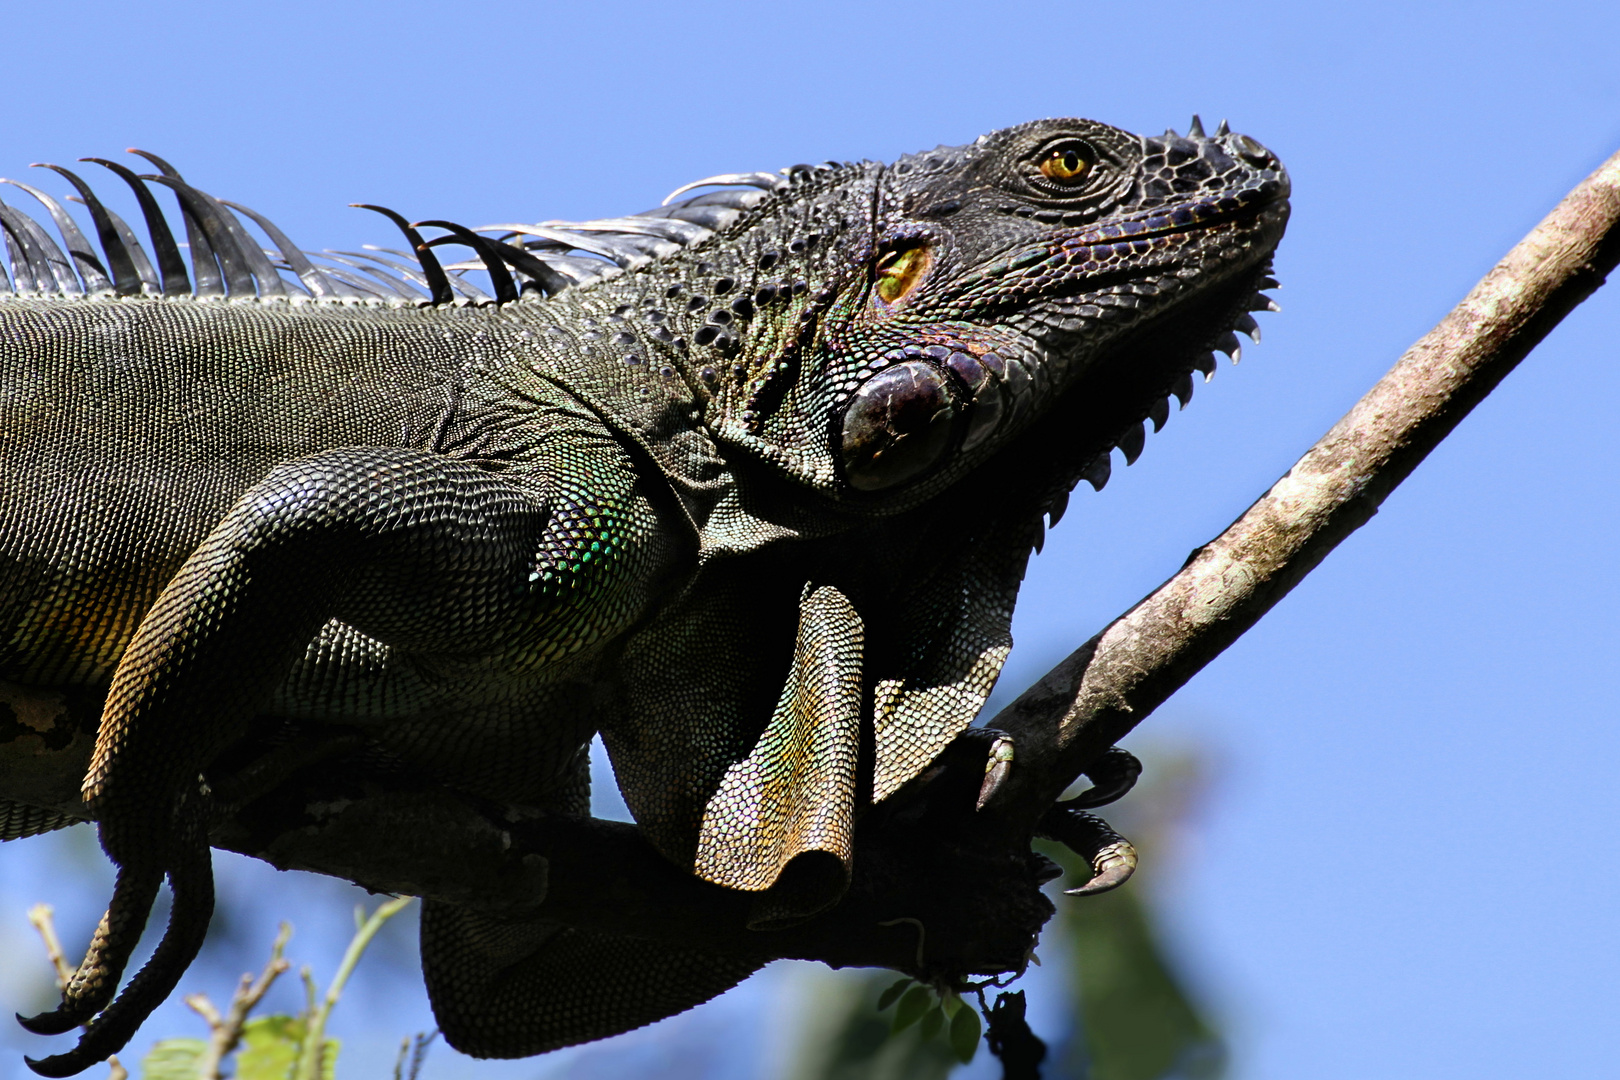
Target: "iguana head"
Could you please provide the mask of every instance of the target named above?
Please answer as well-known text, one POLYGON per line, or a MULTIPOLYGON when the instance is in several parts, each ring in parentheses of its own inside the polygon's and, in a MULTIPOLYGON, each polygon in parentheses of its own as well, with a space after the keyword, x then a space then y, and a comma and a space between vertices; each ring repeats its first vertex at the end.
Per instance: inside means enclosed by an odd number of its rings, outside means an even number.
POLYGON ((716 178, 764 189, 720 232, 651 270, 642 292, 657 299, 663 326, 736 484, 703 527, 705 551, 766 557, 723 559, 626 652, 643 696, 603 733, 637 822, 664 851, 713 882, 783 894, 761 921, 804 914, 836 898, 841 878, 804 888, 786 868, 808 853, 834 854, 848 866, 852 816, 916 779, 982 708, 1010 649, 1010 616, 1042 512, 1057 516, 1069 489, 1084 476, 1100 487, 1114 445, 1134 459, 1145 418, 1161 423, 1169 395, 1189 396, 1191 378, 1249 317, 1287 217, 1288 178, 1277 159, 1250 138, 1225 131, 1144 138, 1086 120, 1043 120, 898 161, 716 178))
POLYGON ((718 276, 727 294, 696 318, 689 341, 696 381, 713 388, 704 421, 720 442, 738 448, 834 501, 887 513, 915 505, 985 462, 1069 398, 1120 367, 1146 364, 1128 401, 1113 393, 1104 449, 1153 410, 1246 311, 1288 217, 1288 176, 1276 158, 1251 138, 1225 131, 1144 138, 1090 120, 1036 121, 883 165, 794 170, 726 238, 736 265, 718 276))

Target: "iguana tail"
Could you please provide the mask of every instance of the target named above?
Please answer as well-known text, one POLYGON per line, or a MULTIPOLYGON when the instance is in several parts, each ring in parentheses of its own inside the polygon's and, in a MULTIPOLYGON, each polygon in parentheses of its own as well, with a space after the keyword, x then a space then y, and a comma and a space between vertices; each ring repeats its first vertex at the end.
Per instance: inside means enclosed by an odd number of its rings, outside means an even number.
POLYGON ((463 1053, 482 1058, 518 1058, 619 1034, 692 1008, 736 985, 765 963, 759 958, 713 954, 642 939, 568 927, 548 921, 497 916, 438 902, 424 901, 421 920, 421 950, 424 975, 434 1014, 448 1042, 463 1053))

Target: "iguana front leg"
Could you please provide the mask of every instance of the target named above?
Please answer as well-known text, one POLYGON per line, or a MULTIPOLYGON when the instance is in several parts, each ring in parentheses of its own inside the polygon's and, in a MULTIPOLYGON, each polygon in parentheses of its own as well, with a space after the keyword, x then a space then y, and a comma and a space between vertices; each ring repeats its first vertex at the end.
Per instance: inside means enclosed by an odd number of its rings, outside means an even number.
POLYGON ((89 1028, 74 1051, 29 1064, 44 1076, 68 1076, 116 1051, 172 988, 199 948, 212 906, 206 830, 206 794, 198 775, 219 752, 244 733, 246 723, 280 683, 325 622, 336 618, 402 650, 428 655, 478 656, 500 652, 516 621, 533 623, 548 602, 538 568, 567 548, 594 540, 564 515, 549 515, 538 477, 522 483, 455 461, 405 449, 354 449, 325 452, 283 464, 247 493, 186 562, 144 619, 115 673, 84 792, 100 823, 102 844, 121 872, 103 928, 56 1011, 24 1022, 31 1030, 58 1033, 89 1019, 110 997, 145 922, 159 882, 167 874, 175 893, 171 922, 156 955, 124 992, 89 1028))

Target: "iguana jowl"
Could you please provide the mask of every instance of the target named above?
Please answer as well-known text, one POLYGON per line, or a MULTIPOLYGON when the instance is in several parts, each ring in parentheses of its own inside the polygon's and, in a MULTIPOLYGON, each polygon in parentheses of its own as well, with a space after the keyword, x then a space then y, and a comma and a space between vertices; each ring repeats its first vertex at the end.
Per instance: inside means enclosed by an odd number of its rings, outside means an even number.
MULTIPOLYGON (((102 243, 103 258, 47 195, 67 252, 16 208, 0 206, 12 271, 0 307, 0 681, 106 694, 84 798, 120 875, 108 914, 58 1009, 26 1024, 56 1034, 96 1017, 76 1049, 31 1065, 47 1076, 73 1073, 119 1049, 196 955, 212 904, 207 838, 218 784, 247 757, 346 731, 362 767, 395 769, 498 802, 585 814, 584 746, 600 730, 635 821, 662 853, 712 882, 757 893, 755 924, 774 926, 835 904, 847 880, 853 818, 916 776, 977 714, 1006 656, 1011 609, 1031 545, 1081 477, 1101 487, 1114 445, 1134 460, 1143 432, 1250 320, 1287 215, 1288 178, 1273 154, 1227 129, 1145 139, 1090 121, 1051 119, 883 165, 864 163, 714 177, 724 189, 631 217, 592 223, 490 226, 500 239, 434 221, 484 260, 496 296, 481 298, 402 221, 416 255, 309 258, 245 207, 280 250, 274 264, 239 218, 153 158, 180 200, 193 260, 190 272, 141 178, 109 162, 141 197, 154 255, 70 172, 102 243), (175 897, 159 952, 114 1001, 116 986, 164 877, 175 897)), ((471 1054, 514 1057, 613 1033, 697 1003, 746 976, 752 965, 542 924, 518 924, 436 903, 423 912, 424 971, 446 1037, 471 1054)), ((1 816, 15 836, 72 820, 17 806, 1 816)))

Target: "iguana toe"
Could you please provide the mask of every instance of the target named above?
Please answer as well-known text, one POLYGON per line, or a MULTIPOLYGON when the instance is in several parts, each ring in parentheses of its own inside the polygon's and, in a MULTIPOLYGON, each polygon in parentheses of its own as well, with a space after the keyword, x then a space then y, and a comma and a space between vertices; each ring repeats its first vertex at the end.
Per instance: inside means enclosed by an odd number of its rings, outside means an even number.
POLYGON ((85 1022, 73 1013, 65 1011, 62 1006, 57 1009, 27 1017, 19 1013, 15 1014, 18 1024, 32 1034, 47 1036, 62 1034, 85 1022))
POLYGON ((78 974, 64 994, 69 998, 59 1010, 23 1021, 29 1030, 44 1034, 58 1034, 89 1021, 77 1046, 65 1053, 39 1060, 27 1059, 30 1069, 42 1076, 63 1077, 79 1073, 122 1049, 150 1013, 169 996, 200 949, 212 915, 214 898, 210 851, 206 844, 193 845, 168 872, 173 898, 168 927, 152 956, 116 998, 111 995, 149 913, 157 884, 146 890, 147 873, 122 873, 114 897, 80 973, 93 972, 83 980, 94 992, 73 996, 73 988, 82 983, 78 974), (112 1001, 94 1019, 90 1019, 110 997, 112 1001), (57 1025, 80 1015, 65 1027, 57 1025))
POLYGON ((113 896, 81 963, 62 990, 62 1003, 54 1010, 29 1017, 17 1016, 18 1022, 26 1030, 37 1035, 59 1035, 87 1023, 111 1001, 128 960, 140 938, 163 877, 161 870, 140 870, 127 867, 120 870, 113 896))
POLYGON ((995 796, 1011 772, 1015 749, 1013 739, 1005 734, 997 733, 987 753, 984 778, 976 802, 976 809, 982 810, 995 796))
POLYGON ((1060 842, 1085 858, 1091 866, 1093 877, 1082 886, 1064 892, 1072 896, 1094 895, 1114 889, 1125 883, 1133 874, 1138 864, 1138 856, 1130 842, 1116 832, 1100 817, 1061 804, 1052 808, 1042 819, 1037 831, 1041 835, 1060 842))
POLYGON ((1091 809, 1112 803, 1125 795, 1133 788, 1143 769, 1141 762, 1122 748, 1115 746, 1106 751, 1082 772, 1095 785, 1073 798, 1065 801, 1061 805, 1075 809, 1091 809))
POLYGON ((103 1059, 88 1057, 76 1049, 72 1051, 38 1060, 25 1056, 24 1061, 28 1068, 40 1076, 56 1078, 71 1076, 83 1071, 103 1059))

